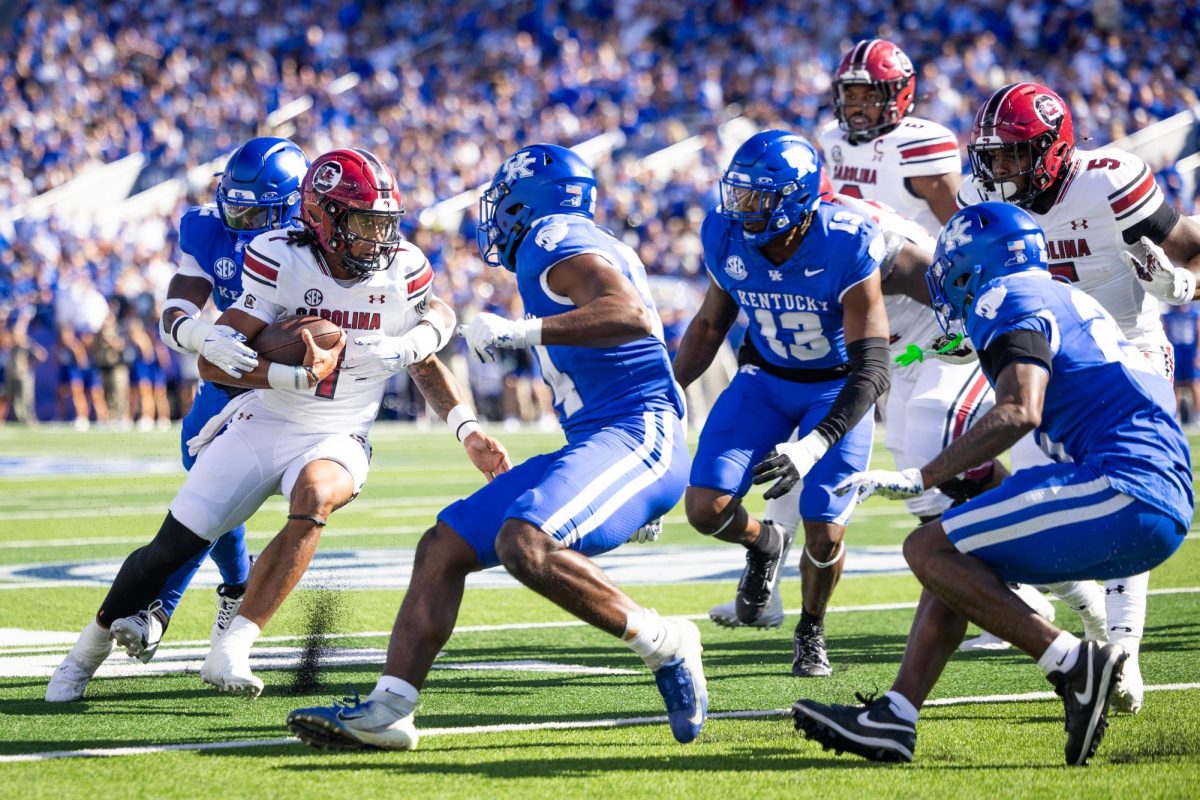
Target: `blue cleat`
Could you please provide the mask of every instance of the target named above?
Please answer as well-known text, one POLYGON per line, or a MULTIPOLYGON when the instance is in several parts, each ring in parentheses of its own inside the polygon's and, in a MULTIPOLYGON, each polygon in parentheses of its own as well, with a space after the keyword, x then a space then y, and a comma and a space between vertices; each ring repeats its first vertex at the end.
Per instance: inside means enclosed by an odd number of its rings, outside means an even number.
POLYGON ((681 620, 668 623, 679 625, 680 644, 674 657, 665 663, 654 672, 656 683, 666 705, 670 727, 676 740, 681 743, 691 742, 699 736, 705 722, 708 704, 707 685, 701 660, 702 649, 699 630, 692 621, 681 620))
POLYGON ((304 743, 319 749, 334 751, 348 751, 378 749, 393 750, 416 750, 419 736, 414 724, 412 711, 404 715, 379 699, 373 699, 375 692, 363 703, 356 694, 328 707, 322 706, 292 710, 287 717, 288 728, 304 743))

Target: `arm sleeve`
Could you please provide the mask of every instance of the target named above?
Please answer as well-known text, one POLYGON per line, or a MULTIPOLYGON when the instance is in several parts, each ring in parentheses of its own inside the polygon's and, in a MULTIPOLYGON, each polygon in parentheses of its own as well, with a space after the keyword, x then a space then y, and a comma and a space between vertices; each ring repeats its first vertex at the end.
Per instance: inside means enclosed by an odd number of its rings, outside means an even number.
POLYGON ((995 337, 988 347, 978 353, 983 370, 994 381, 1009 364, 1021 362, 1037 364, 1045 369, 1048 374, 1052 374, 1052 354, 1050 344, 1045 334, 1041 331, 1028 328, 1020 328, 1007 331, 995 337))
POLYGON ((889 349, 887 340, 881 337, 870 337, 847 344, 850 373, 827 415, 813 430, 832 447, 858 422, 889 386, 889 349))

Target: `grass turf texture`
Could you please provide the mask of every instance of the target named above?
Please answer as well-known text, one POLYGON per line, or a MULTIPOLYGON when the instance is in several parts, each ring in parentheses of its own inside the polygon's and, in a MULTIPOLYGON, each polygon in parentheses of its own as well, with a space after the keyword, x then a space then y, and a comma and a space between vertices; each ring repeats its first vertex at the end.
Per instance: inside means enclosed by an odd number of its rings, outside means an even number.
MULTIPOLYGON (((51 797, 89 793, 158 797, 225 797, 251 790, 259 797, 376 796, 386 791, 422 797, 657 795, 774 797, 819 791, 823 797, 949 796, 998 791, 1017 796, 1111 797, 1134 792, 1147 798, 1200 796, 1200 690, 1149 692, 1142 715, 1115 717, 1091 768, 1062 767, 1062 704, 1055 700, 930 707, 923 713, 914 765, 878 768, 850 755, 837 758, 797 734, 784 714, 747 719, 712 718, 694 745, 675 745, 665 724, 427 736, 416 753, 325 754, 294 744, 0 764, 0 796, 51 797)), ((369 692, 379 666, 323 667, 317 687, 296 696, 290 671, 261 671, 267 690, 252 703, 211 692, 193 674, 94 681, 84 703, 47 706, 43 678, 0 678, 0 757, 48 751, 276 739, 288 735, 282 722, 290 708, 327 702, 350 686, 369 692)), ((177 456, 177 435, 2 430, 0 448, 5 458, 50 457, 96 464, 88 475, 0 474, 0 565, 120 558, 155 531, 180 476, 104 473, 104 463, 114 452, 124 459, 171 460, 177 456)), ((606 635, 582 625, 556 628, 462 632, 452 637, 442 661, 462 662, 528 659, 638 671, 636 675, 591 675, 510 671, 434 671, 422 695, 421 729, 653 716, 664 713, 652 680, 634 656, 606 635)), ((791 618, 777 631, 729 631, 701 621, 713 713, 782 709, 803 694, 823 701, 852 702, 854 692, 888 688, 895 673, 913 612, 907 609, 831 613, 827 626, 834 677, 802 682, 789 677, 791 618)), ((472 490, 478 481, 445 431, 378 428, 371 479, 363 497, 335 515, 322 548, 412 548, 441 505, 472 490)), ((1141 667, 1148 685, 1200 682, 1200 593, 1152 595, 1141 667)), ((1011 652, 962 654, 951 662, 935 698, 1044 692, 1051 688, 1028 657, 1011 652)), ((60 631, 80 629, 105 593, 97 586, 0 590, 3 627, 60 631)), ((459 626, 568 621, 568 615, 524 589, 467 589, 459 626)), ((632 597, 667 614, 696 614, 733 596, 729 582, 629 586, 632 597)), ((389 630, 403 591, 363 590, 346 593, 338 619, 327 623, 341 633, 389 630)), ((900 505, 874 499, 861 508, 847 535, 850 546, 898 544, 913 524, 900 505)), ((920 589, 909 575, 846 577, 835 594, 834 606, 914 602, 920 589)), ((166 640, 206 639, 214 604, 211 589, 187 594, 166 640)), ((1152 579, 1152 589, 1200 586, 1200 543, 1191 539, 1152 579)), ((295 593, 266 631, 267 636, 308 634, 316 591, 295 593)), ((283 501, 273 499, 248 525, 253 550, 259 550, 283 521, 283 501)), ((556 435, 510 434, 504 439, 517 459, 557 446, 556 435)), ((668 518, 662 544, 711 546, 688 529, 679 509, 668 518)), ((336 646, 386 647, 386 636, 337 639, 336 646)), ((799 606, 798 584, 784 586, 785 606, 799 606)), ((1078 622, 1059 604, 1060 620, 1078 629, 1078 622)), ((879 444, 874 465, 887 466, 889 457, 879 444)))

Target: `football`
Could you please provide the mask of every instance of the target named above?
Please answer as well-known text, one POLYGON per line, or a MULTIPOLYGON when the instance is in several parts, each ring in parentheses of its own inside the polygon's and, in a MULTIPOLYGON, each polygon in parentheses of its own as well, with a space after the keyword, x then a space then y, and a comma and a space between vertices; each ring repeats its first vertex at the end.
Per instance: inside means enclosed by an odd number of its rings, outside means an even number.
POLYGON ((250 344, 260 357, 273 362, 294 366, 302 364, 307 351, 301 332, 308 329, 316 345, 322 348, 330 348, 336 344, 343 332, 339 326, 328 320, 313 316, 293 316, 280 319, 269 325, 260 332, 250 344))

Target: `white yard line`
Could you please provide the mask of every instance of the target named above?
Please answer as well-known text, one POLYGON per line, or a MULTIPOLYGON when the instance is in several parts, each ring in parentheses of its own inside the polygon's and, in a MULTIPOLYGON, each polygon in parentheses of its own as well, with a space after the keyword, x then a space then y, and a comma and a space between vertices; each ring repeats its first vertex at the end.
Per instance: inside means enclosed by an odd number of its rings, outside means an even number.
MULTIPOLYGON (((277 746, 295 744, 299 741, 291 736, 267 739, 239 740, 224 742, 204 742, 134 747, 92 748, 76 750, 48 751, 0 756, 0 763, 32 762, 66 758, 131 756, 184 751, 205 751, 277 746)), ((422 738, 462 735, 485 735, 499 733, 612 728, 665 723, 667 716, 642 716, 590 720, 564 721, 421 729, 422 738)), ((926 706, 952 706, 989 703, 1042 701, 1058 699, 1053 692, 1034 692, 1021 694, 975 696, 937 699, 926 702, 926 706)), ((709 713, 708 719, 755 719, 781 717, 790 715, 790 709, 769 709, 765 710, 745 710, 709 713)), ((1147 692, 1200 690, 1200 682, 1145 686, 1147 692)))

